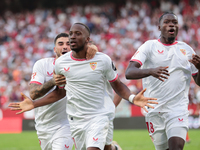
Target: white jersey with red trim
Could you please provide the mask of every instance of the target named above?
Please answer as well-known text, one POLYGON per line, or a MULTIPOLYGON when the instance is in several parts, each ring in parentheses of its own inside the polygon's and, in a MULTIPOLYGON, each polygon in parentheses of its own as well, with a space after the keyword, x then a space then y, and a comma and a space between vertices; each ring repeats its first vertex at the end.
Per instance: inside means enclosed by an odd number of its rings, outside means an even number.
POLYGON ((70 116, 80 118, 89 118, 97 115, 101 115, 108 114, 108 115, 113 114, 113 110, 109 110, 105 105, 104 96, 105 98, 106 84, 107 80, 111 82, 115 81, 118 77, 115 66, 110 58, 105 54, 97 52, 93 59, 88 60, 82 59, 75 59, 72 55, 72 51, 62 56, 57 59, 55 65, 55 70, 56 74, 61 74, 65 75, 67 82, 65 86, 67 93, 68 100, 67 103, 67 112, 70 116))
POLYGON ((193 64, 187 60, 191 59, 193 54, 195 54, 194 50, 190 46, 183 42, 177 41, 172 44, 164 44, 159 41, 161 40, 149 40, 142 45, 133 56, 130 61, 136 61, 140 63, 142 69, 147 69, 159 67, 161 66, 164 67, 168 66, 169 68, 167 69, 169 74, 168 79, 164 79, 165 81, 163 82, 156 78, 152 76, 147 77, 142 79, 143 83, 143 88, 148 88, 144 95, 148 97, 152 97, 156 98, 159 104, 155 105, 155 109, 149 109, 149 112, 157 112, 188 111, 188 101, 189 103, 188 96, 189 88, 192 74, 196 74, 198 71, 193 64))
MULTIPOLYGON (((37 131, 42 131, 44 132, 54 130, 60 128, 61 126, 69 124, 66 112, 66 105, 67 97, 64 98, 54 103, 40 107, 34 109, 35 111, 35 120, 36 124, 35 126, 37 131)), ((30 83, 43 84, 53 78, 53 72, 55 65, 55 58, 46 58, 38 60, 36 63, 35 63, 33 68, 33 72, 30 83)), ((54 90, 56 86, 50 90, 46 95, 54 90)))

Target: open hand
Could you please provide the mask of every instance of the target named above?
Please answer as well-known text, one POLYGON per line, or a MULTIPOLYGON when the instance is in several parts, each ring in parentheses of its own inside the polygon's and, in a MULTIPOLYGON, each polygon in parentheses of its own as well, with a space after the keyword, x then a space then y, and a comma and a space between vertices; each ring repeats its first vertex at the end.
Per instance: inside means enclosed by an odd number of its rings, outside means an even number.
POLYGON ((142 108, 147 112, 148 112, 146 108, 144 107, 146 106, 151 108, 155 108, 152 106, 148 104, 158 104, 158 102, 152 101, 150 100, 158 100, 155 98, 148 98, 143 96, 145 95, 143 95, 146 90, 147 89, 144 89, 136 95, 133 100, 133 103, 138 106, 142 108))
POLYGON ((169 75, 167 68, 169 67, 158 67, 156 68, 150 69, 150 73, 153 77, 157 78, 162 81, 164 81, 164 79, 168 79, 167 75, 168 77, 169 75))
POLYGON ((21 94, 24 99, 22 102, 12 103, 9 104, 9 108, 10 106, 12 111, 21 110, 21 111, 16 113, 16 114, 20 114, 27 111, 32 110, 34 107, 33 101, 24 94, 22 92, 21 94))

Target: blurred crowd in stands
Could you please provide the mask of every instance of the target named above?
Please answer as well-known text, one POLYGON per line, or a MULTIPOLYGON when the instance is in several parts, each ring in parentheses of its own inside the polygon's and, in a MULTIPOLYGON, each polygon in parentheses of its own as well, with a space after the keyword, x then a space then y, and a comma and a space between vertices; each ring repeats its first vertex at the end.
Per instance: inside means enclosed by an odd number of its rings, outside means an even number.
MULTIPOLYGON (((53 40, 58 33, 69 31, 71 25, 76 22, 81 22, 87 24, 91 31, 91 39, 97 46, 101 52, 108 54, 113 60, 118 70, 120 77, 125 84, 132 87, 133 92, 137 93, 142 87, 141 80, 134 80, 130 81, 125 79, 125 71, 131 57, 135 52, 139 46, 149 39, 158 39, 160 35, 158 28, 158 20, 163 12, 171 10, 177 15, 180 27, 177 40, 183 41, 187 43, 200 55, 200 0, 180 0, 178 4, 168 0, 154 1, 133 1, 127 0, 124 5, 120 6, 114 3, 110 2, 99 5, 90 4, 82 6, 78 5, 68 6, 64 9, 36 9, 33 11, 27 11, 24 13, 13 13, 10 11, 6 11, 0 18, 0 107, 5 108, 9 102, 16 102, 22 100, 20 92, 28 93, 28 86, 30 79, 33 65, 38 59, 46 57, 54 57, 53 49, 54 45, 53 40)), ((190 99, 191 103, 197 103, 197 89, 191 81, 190 99)))

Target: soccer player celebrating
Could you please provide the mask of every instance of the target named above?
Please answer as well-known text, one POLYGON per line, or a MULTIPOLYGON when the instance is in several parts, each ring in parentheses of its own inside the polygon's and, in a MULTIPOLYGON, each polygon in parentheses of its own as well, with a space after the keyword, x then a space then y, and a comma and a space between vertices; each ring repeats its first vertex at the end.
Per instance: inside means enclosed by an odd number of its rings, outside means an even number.
MULTIPOLYGON (((110 137, 110 133, 113 129, 112 123, 113 113, 113 109, 108 109, 109 103, 109 95, 105 99, 105 93, 110 94, 107 91, 107 82, 110 81, 110 84, 117 94, 123 98, 145 109, 146 110, 145 106, 153 108, 150 104, 157 104, 157 102, 150 100, 157 100, 154 98, 148 98, 143 96, 145 89, 136 95, 131 94, 127 86, 122 83, 118 77, 115 67, 110 58, 105 54, 97 52, 93 58, 89 60, 86 60, 86 52, 88 48, 88 45, 90 33, 89 29, 86 25, 79 23, 75 23, 71 28, 69 33, 70 45, 72 52, 68 52, 57 59, 55 65, 55 70, 56 74, 65 75, 67 84, 65 86, 67 93, 67 111, 70 127, 71 132, 74 142, 75 148, 78 150, 100 150, 115 150, 111 145, 112 141, 110 137)), ((56 101, 53 92, 59 93, 59 89, 54 91, 42 98, 34 102, 34 107, 45 105, 56 101)), ((12 106, 17 108, 12 110, 18 110, 19 102, 16 106, 12 105, 12 106)), ((24 96, 26 101, 27 97, 24 96)))
POLYGON ((168 149, 173 150, 181 150, 183 149, 188 129, 188 93, 191 77, 193 77, 197 85, 200 85, 199 71, 200 67, 200 57, 196 55, 193 49, 185 43, 175 40, 178 33, 178 21, 177 17, 174 13, 170 12, 166 12, 161 16, 159 20, 159 24, 158 28, 161 33, 160 39, 156 40, 150 40, 145 42, 137 51, 133 56, 130 61, 129 65, 126 71, 126 79, 142 79, 144 88, 147 88, 145 95, 146 96, 154 97, 158 99, 158 105, 156 105, 154 109, 148 108, 149 111, 145 117, 150 136, 155 146, 156 150, 164 150, 168 149))
MULTIPOLYGON (((65 149, 71 150, 73 145, 73 141, 71 135, 70 128, 66 112, 66 103, 67 99, 65 90, 60 90, 61 92, 55 94, 55 100, 60 100, 56 102, 41 107, 35 108, 35 123, 36 121, 35 127, 37 131, 38 138, 40 142, 41 149, 44 150, 50 149, 53 150, 59 149, 60 150, 67 150, 65 149)), ((67 52, 71 51, 69 44, 69 39, 68 34, 64 33, 59 33, 56 37, 54 41, 55 46, 54 51, 56 55, 56 58, 46 58, 38 60, 34 65, 33 69, 33 73, 31 78, 29 91, 30 93, 30 97, 34 100, 38 99, 45 95, 50 93, 56 89, 56 85, 61 85, 66 83, 66 78, 62 75, 58 75, 52 74, 55 66, 55 60, 67 52)), ((88 51, 90 51, 88 57, 91 57, 90 53, 94 56, 97 50, 89 47, 88 51)))
POLYGON ((137 95, 136 96, 131 94, 129 89, 120 81, 117 74, 116 69, 110 58, 105 54, 97 52, 93 59, 87 60, 85 58, 88 43, 90 39, 90 33, 89 29, 86 25, 79 23, 75 23, 70 29, 69 35, 70 41, 70 45, 72 52, 66 54, 57 59, 55 65, 55 70, 56 74, 61 74, 65 76, 67 81, 65 88, 67 92, 68 99, 67 104, 67 111, 69 119, 70 124, 70 128, 75 145, 76 149, 81 150, 79 149, 96 150, 103 149, 110 150, 110 144, 106 137, 108 133, 109 129, 109 124, 113 121, 109 119, 112 117, 112 111, 107 109, 106 110, 104 98, 105 88, 107 80, 108 80, 115 91, 118 95, 127 100, 131 101, 135 104, 139 106, 144 108, 145 105, 151 107, 148 103, 157 103, 152 101, 147 101, 150 99, 154 100, 154 98, 147 98, 143 96, 144 90, 137 95))

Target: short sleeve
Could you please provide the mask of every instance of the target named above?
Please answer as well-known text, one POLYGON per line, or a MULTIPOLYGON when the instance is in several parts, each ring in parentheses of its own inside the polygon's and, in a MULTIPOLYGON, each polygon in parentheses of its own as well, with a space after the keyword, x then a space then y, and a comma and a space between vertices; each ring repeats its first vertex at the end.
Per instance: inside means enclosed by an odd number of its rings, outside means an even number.
POLYGON ((105 59, 104 63, 105 62, 104 66, 105 68, 105 73, 106 79, 110 82, 115 82, 113 81, 117 80, 118 77, 117 70, 114 64, 109 56, 106 56, 105 59))
POLYGON ((151 44, 150 46, 150 42, 146 42, 142 45, 141 45, 132 57, 130 61, 135 61, 139 63, 140 63, 141 67, 143 65, 147 58, 149 52, 148 52, 150 48, 151 44))
POLYGON ((42 60, 39 60, 34 64, 33 69, 30 83, 43 84, 45 80, 44 71, 42 60))

